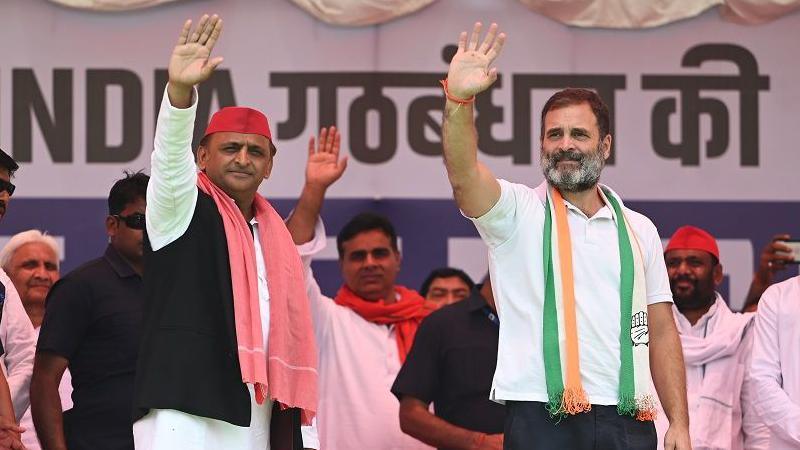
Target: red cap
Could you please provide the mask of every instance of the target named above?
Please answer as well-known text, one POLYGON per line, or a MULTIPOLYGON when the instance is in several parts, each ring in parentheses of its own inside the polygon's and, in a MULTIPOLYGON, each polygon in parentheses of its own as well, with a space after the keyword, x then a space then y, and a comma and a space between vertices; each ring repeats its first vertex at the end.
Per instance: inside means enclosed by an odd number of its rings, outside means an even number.
POLYGON ((243 107, 226 107, 221 109, 213 115, 203 137, 204 138, 216 132, 232 132, 261 135, 272 140, 270 129, 267 117, 261 112, 251 108, 243 107))
POLYGON ((675 231, 665 250, 665 253, 674 250, 700 250, 708 252, 719 260, 719 250, 715 238, 710 234, 704 230, 693 226, 684 226, 675 231))

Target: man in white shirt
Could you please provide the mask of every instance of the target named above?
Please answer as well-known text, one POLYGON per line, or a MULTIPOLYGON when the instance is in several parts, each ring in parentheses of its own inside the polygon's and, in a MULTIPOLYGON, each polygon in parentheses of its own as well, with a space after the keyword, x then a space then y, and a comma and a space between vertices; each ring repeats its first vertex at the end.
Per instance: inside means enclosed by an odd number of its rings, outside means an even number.
MULTIPOLYGON (((45 310, 45 300, 52 286, 59 278, 60 254, 58 245, 52 237, 36 229, 32 229, 15 234, 0 251, 0 266, 5 270, 18 292, 26 312, 34 328, 35 337, 38 337, 45 310)), ((27 430, 22 436, 22 442, 28 450, 35 450, 41 447, 35 431, 30 408, 29 407, 19 424, 27 430)), ((71 394, 72 390, 70 372, 66 369, 59 385, 59 392, 63 411, 72 407, 71 394)))
POLYGON ((396 284, 401 259, 394 227, 385 217, 372 213, 361 213, 350 220, 336 237, 343 284, 334 299, 323 295, 314 278, 310 264, 312 257, 325 247, 326 234, 319 217, 326 189, 344 172, 344 160, 338 159, 338 141, 333 147, 319 144, 328 151, 315 152, 311 147, 309 166, 319 165, 329 167, 330 177, 306 177, 306 183, 297 206, 287 224, 303 260, 317 343, 319 348, 320 396, 317 426, 320 448, 333 450, 364 449, 422 450, 430 447, 403 433, 398 420, 399 403, 390 390, 413 341, 419 323, 431 310, 417 292, 396 284))
POLYGON ((497 70, 489 67, 500 52, 506 37, 492 24, 483 42, 479 43, 481 25, 476 24, 468 41, 466 32, 462 33, 444 85, 446 100, 443 128, 444 161, 457 204, 464 215, 472 219, 489 248, 490 270, 500 323, 498 361, 490 398, 508 404, 504 446, 510 449, 567 448, 574 449, 650 449, 656 445, 654 395, 650 390, 650 366, 658 396, 671 423, 665 441, 665 449, 690 449, 683 363, 671 307, 671 298, 657 230, 649 219, 622 206, 618 195, 597 181, 611 150, 608 109, 594 92, 583 89, 568 89, 551 96, 542 111, 541 163, 546 182, 535 188, 496 179, 489 169, 477 160, 477 135, 473 119, 474 96, 488 88, 497 78, 497 70))
MULTIPOLYGON (((666 248, 664 255, 675 305, 675 319, 681 339, 686 367, 687 391, 690 419, 690 434, 694 450, 755 450, 767 448, 769 432, 754 412, 752 388, 744 381, 752 350, 754 313, 733 313, 716 289, 723 280, 723 272, 716 240, 707 231, 691 226, 683 226, 675 232, 666 248)), ((661 441, 669 423, 659 416, 656 425, 661 441)))
POLYGON ((754 405, 758 414, 771 431, 769 450, 800 449, 800 359, 797 352, 800 347, 800 276, 796 276, 785 281, 772 285, 764 292, 759 303, 755 323, 755 334, 752 358, 747 383, 750 383, 754 398, 754 405))
MULTIPOLYGON (((16 425, 30 405, 29 390, 33 368, 36 340, 32 325, 26 314, 18 294, 11 280, 4 271, 0 269, 0 355, 0 367, 8 388, 8 392, 3 393, 2 398, 11 400, 11 405, 4 402, 0 406, 0 445, 9 448, 21 446, 19 429, 16 425), (13 411, 6 411, 10 406, 13 411)), ((15 190, 15 185, 10 181, 19 166, 15 160, 0 148, 0 220, 4 217, 7 211, 8 203, 15 190)))

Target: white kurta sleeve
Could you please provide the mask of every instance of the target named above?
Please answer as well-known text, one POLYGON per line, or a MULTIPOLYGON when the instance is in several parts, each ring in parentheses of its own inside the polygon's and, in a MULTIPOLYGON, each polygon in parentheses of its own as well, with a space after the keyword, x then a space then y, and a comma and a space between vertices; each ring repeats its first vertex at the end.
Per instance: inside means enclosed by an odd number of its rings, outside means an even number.
MULTIPOLYGON (((797 320, 797 317, 781 315, 781 292, 778 285, 772 285, 763 295, 759 303, 755 324, 755 333, 751 365, 747 375, 747 382, 752 393, 755 410, 772 433, 779 437, 782 441, 800 445, 800 405, 793 402, 782 388, 783 382, 780 357, 780 343, 779 334, 781 321, 797 320)), ((790 298, 789 301, 797 301, 797 298, 790 298)), ((785 341, 782 345, 790 345, 785 341)))
POLYGON ((0 280, 7 291, 0 322, 0 336, 5 352, 2 358, 3 362, 2 367, 5 372, 17 422, 21 419, 30 404, 29 391, 36 346, 36 335, 31 322, 25 311, 20 298, 13 284, 4 271, 0 270, 0 280))
POLYGON ((184 110, 171 106, 166 89, 164 94, 158 117, 154 142, 154 150, 151 156, 151 176, 147 190, 146 227, 152 248, 156 251, 181 237, 186 232, 193 216, 198 194, 196 183, 197 179, 197 171, 191 147, 197 104, 197 90, 194 88, 192 105, 184 110))
MULTIPOLYGON (((753 386, 749 383, 745 381, 742 386, 741 395, 742 429, 744 436, 744 449, 749 450, 767 450, 769 447, 769 429, 757 414, 754 403, 753 386)), ((745 351, 747 354, 745 361, 745 371, 749 370, 752 357, 752 351, 754 332, 752 325, 744 339, 745 351)))
POLYGON ((296 246, 302 262, 304 271, 304 277, 311 311, 315 334, 318 344, 325 338, 330 318, 336 305, 332 300, 324 295, 315 279, 311 265, 314 256, 316 255, 326 247, 326 232, 321 218, 319 218, 315 226, 314 236, 310 242, 296 246))
MULTIPOLYGON (((324 336, 328 321, 327 319, 328 309, 333 306, 333 302, 322 294, 313 274, 311 264, 313 257, 325 248, 327 243, 327 236, 322 219, 318 218, 315 227, 314 236, 311 241, 297 246, 304 270, 304 277, 312 314, 312 322, 314 326, 315 336, 318 341, 324 336)), ((303 448, 312 449, 320 449, 319 437, 316 417, 310 426, 302 426, 301 431, 303 442, 303 448)))

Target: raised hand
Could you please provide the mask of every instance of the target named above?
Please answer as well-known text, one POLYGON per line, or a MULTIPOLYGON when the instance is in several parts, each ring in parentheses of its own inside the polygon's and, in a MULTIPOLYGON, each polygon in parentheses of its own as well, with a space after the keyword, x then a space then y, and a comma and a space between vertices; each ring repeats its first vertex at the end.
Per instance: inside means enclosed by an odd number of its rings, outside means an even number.
POLYGON ((482 43, 478 46, 482 26, 480 22, 476 22, 468 41, 466 32, 462 32, 459 37, 458 50, 450 64, 447 79, 447 87, 450 94, 458 98, 467 99, 487 89, 497 79, 497 68, 489 68, 500 52, 507 37, 504 33, 497 33, 498 27, 495 23, 491 25, 482 43))
POLYGON ((193 21, 189 20, 185 22, 176 46, 173 51, 168 68, 170 82, 191 87, 208 79, 216 67, 222 62, 223 58, 219 57, 209 59, 212 50, 222 31, 222 20, 216 15, 211 16, 203 15, 192 33, 191 26, 193 21))
POLYGON ((306 168, 306 184, 312 187, 326 189, 341 177, 347 166, 347 157, 339 158, 340 147, 341 143, 341 135, 335 126, 320 129, 318 145, 315 145, 315 138, 312 136, 309 141, 308 148, 308 158, 306 168))
POLYGON ((791 253, 793 249, 781 242, 792 239, 789 234, 779 234, 774 236, 772 240, 764 247, 760 256, 760 262, 758 270, 758 274, 763 277, 764 282, 771 283, 774 273, 784 270, 787 264, 792 262, 795 256, 791 253))

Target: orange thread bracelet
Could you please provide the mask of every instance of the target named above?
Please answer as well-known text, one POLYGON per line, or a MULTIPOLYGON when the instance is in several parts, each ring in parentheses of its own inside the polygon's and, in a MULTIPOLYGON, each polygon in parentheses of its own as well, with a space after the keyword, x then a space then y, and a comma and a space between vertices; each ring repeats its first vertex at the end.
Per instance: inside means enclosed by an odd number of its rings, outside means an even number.
POLYGON ((451 95, 448 89, 447 79, 443 79, 445 80, 440 80, 440 84, 442 85, 445 95, 448 100, 452 101, 461 105, 471 104, 475 102, 475 95, 467 99, 462 99, 451 95))

